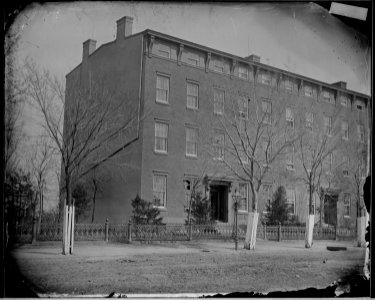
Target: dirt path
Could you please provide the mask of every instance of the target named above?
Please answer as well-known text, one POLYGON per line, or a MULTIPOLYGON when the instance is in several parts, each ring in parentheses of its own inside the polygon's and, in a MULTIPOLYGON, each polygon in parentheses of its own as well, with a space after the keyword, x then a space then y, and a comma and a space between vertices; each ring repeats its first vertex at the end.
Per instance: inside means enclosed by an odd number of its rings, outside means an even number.
POLYGON ((89 294, 108 294, 112 292, 131 293, 225 293, 235 291, 243 292, 247 291, 264 292, 303 289, 309 287, 322 288, 353 271, 363 268, 364 248, 357 248, 350 242, 316 241, 311 249, 305 249, 303 241, 278 242, 258 241, 256 251, 240 250, 236 252, 232 242, 207 242, 148 244, 104 244, 76 243, 74 256, 61 256, 60 244, 42 244, 38 246, 27 245, 14 250, 13 254, 23 275, 27 278, 39 293, 89 294), (347 246, 347 251, 327 251, 326 246, 347 246))

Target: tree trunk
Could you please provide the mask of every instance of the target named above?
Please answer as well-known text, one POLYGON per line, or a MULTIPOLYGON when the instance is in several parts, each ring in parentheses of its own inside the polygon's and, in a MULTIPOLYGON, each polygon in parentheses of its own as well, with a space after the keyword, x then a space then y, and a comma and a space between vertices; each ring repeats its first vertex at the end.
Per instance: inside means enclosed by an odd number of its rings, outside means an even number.
POLYGON ((64 213, 63 236, 63 250, 62 252, 64 255, 73 253, 74 231, 74 204, 72 200, 70 177, 69 179, 67 175, 66 178, 66 202, 64 208, 64 213))
POLYGON ((38 227, 37 231, 38 235, 40 234, 41 226, 41 222, 43 211, 43 194, 41 190, 40 191, 39 204, 39 208, 38 223, 38 227))
POLYGON ((309 201, 308 216, 306 222, 305 242, 305 247, 307 248, 311 248, 312 246, 313 239, 314 219, 315 215, 314 214, 312 202, 313 198, 313 189, 311 184, 310 183, 309 192, 309 201))
POLYGON ((256 238, 257 233, 257 229, 259 214, 257 210, 258 206, 257 192, 251 184, 252 198, 252 212, 249 212, 248 217, 248 219, 247 228, 245 241, 244 248, 250 250, 255 250, 256 238))
POLYGON ((92 201, 93 205, 92 214, 92 222, 91 220, 92 224, 94 222, 95 210, 96 195, 97 193, 97 184, 95 180, 93 180, 94 188, 94 192, 92 201))

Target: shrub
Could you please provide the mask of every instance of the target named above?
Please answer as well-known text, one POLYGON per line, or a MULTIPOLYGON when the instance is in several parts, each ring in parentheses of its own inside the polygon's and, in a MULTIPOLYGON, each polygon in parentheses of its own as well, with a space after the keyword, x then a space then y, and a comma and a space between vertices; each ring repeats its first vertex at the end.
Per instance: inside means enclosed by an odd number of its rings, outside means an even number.
POLYGON ((284 224, 288 221, 289 217, 289 212, 287 204, 286 190, 283 186, 279 186, 275 192, 272 200, 271 205, 267 205, 266 210, 267 208, 267 214, 265 218, 266 223, 272 225, 278 225, 279 223, 284 224))
POLYGON ((133 213, 132 220, 134 224, 162 224, 162 216, 161 218, 159 209, 154 207, 152 203, 142 199, 141 199, 138 194, 135 199, 132 200, 133 213))
POLYGON ((72 192, 72 196, 74 200, 75 209, 76 221, 77 223, 80 216, 86 216, 89 212, 89 211, 91 204, 90 198, 87 193, 86 187, 82 184, 81 183, 77 183, 74 187, 72 192))
POLYGON ((212 222, 211 213, 211 209, 210 200, 206 197, 204 197, 202 192, 200 191, 193 191, 195 192, 191 194, 190 202, 191 200, 191 220, 192 224, 211 224, 212 222))

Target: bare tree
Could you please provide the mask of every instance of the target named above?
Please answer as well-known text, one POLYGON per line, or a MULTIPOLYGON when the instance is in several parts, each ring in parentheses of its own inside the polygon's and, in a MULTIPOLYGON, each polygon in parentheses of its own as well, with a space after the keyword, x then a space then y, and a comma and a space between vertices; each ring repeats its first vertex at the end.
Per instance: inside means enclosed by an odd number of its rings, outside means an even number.
POLYGON ((248 218, 248 224, 244 248, 249 249, 255 249, 257 225, 258 221, 259 192, 266 177, 269 173, 273 164, 281 157, 285 154, 286 149, 297 140, 297 132, 293 128, 289 128, 283 117, 285 114, 285 109, 278 99, 279 95, 279 87, 276 79, 272 78, 267 89, 267 93, 261 93, 260 89, 257 84, 253 81, 251 94, 245 95, 235 92, 225 97, 230 98, 227 105, 222 110, 220 107, 220 102, 215 99, 213 104, 227 141, 225 141, 225 156, 215 144, 212 155, 222 162, 238 179, 248 183, 250 187, 252 201, 251 204, 251 211, 248 218))
MULTIPOLYGON (((112 158, 137 140, 138 113, 127 105, 122 96, 122 101, 117 101, 115 92, 107 89, 105 80, 99 76, 94 80, 84 82, 78 77, 71 81, 65 97, 63 88, 61 83, 47 71, 40 72, 34 63, 27 61, 25 65, 25 81, 28 87, 28 93, 31 100, 38 108, 43 118, 44 126, 61 158, 62 189, 65 196, 65 202, 68 207, 74 207, 74 200, 72 196, 72 182, 82 178, 91 171, 112 158)), ((73 220, 70 226, 68 220, 64 218, 63 254, 72 253, 71 231, 74 224, 73 220)))

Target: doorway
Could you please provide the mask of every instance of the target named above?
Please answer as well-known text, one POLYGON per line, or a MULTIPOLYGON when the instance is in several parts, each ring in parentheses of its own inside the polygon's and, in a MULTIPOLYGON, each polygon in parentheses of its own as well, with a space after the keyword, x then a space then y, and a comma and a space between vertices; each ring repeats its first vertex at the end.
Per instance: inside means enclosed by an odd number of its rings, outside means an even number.
POLYGON ((211 212, 211 216, 212 220, 218 221, 221 222, 228 222, 228 187, 224 185, 211 185, 210 188, 210 194, 211 212))
POLYGON ((337 207, 338 195, 334 194, 336 195, 325 195, 324 202, 324 223, 329 225, 333 225, 333 226, 337 225, 337 207))

